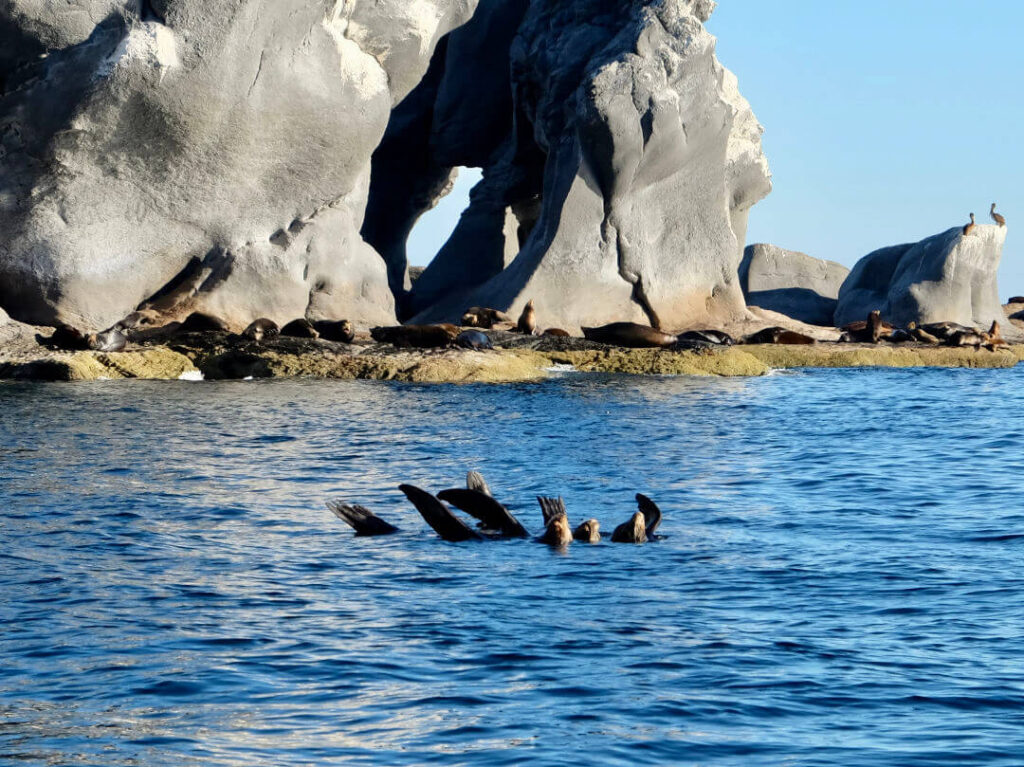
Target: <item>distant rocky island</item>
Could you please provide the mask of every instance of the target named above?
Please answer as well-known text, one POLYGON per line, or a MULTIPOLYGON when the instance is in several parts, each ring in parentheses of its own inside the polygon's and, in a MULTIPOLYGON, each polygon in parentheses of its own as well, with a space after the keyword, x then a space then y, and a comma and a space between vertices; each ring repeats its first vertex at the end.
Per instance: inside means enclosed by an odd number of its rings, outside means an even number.
MULTIPOLYGON (((542 323, 578 339, 584 328, 625 321, 674 333, 715 328, 742 340, 776 327, 827 344, 873 313, 897 331, 944 323, 1001 339, 1000 366, 1016 355, 1019 306, 1002 307, 995 278, 1008 228, 996 214, 992 225, 960 223, 920 242, 886 247, 865 256, 853 269, 763 243, 745 248, 748 211, 772 190, 760 125, 732 75, 715 57, 715 39, 704 27, 715 6, 713 0, 387 0, 311 3, 83 0, 71 8, 19 2, 0 8, 0 375, 27 377, 118 377, 112 354, 182 354, 155 378, 201 368, 216 376, 218 354, 369 360, 367 330, 378 325, 460 323, 468 307, 490 307, 515 317, 533 300, 542 323), (418 218, 448 192, 459 167, 484 169, 453 235, 426 269, 410 278, 405 242, 418 218), (275 324, 349 320, 367 348, 341 349, 316 339, 232 350, 227 339, 261 317, 275 324), (61 324, 96 334, 141 311, 149 325, 125 353, 66 349, 46 355, 35 343, 61 324), (197 315, 217 318, 225 333, 200 339, 151 334, 197 315)), ((731 349, 668 350, 687 363, 637 363, 654 352, 634 351, 606 369, 764 372, 731 349), (693 361, 719 354, 716 364, 693 361)), ((535 372, 548 364, 590 364, 601 349, 567 341, 525 342, 494 338, 535 372)), ((395 352, 373 348, 374 365, 254 364, 252 373, 402 377, 395 352)), ((925 364, 991 364, 971 349, 914 351, 925 364)), ((810 365, 825 351, 789 351, 810 365)), ((762 355, 784 366, 777 351, 762 355)), ((464 380, 451 371, 437 380, 464 380)))

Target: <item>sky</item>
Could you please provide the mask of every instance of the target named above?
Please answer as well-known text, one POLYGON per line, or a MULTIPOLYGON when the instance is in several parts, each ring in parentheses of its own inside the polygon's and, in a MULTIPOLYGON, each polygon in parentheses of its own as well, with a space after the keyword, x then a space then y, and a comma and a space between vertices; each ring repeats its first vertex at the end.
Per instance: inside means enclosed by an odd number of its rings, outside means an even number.
MULTIPOLYGON (((1024 242, 1012 232, 1018 213, 1024 222, 1024 46, 1024 2, 1020 0, 980 0, 972 3, 932 0, 721 0, 707 27, 718 39, 718 58, 738 76, 740 89, 765 129, 763 144, 773 175, 774 192, 752 209, 747 243, 766 242, 851 266, 865 254, 884 246, 914 241, 966 222, 971 211, 985 224, 992 201, 1008 219, 1009 232, 999 276, 1001 298, 1024 293, 1024 242)), ((463 170, 453 192, 420 221, 409 242, 410 263, 427 264, 455 226, 479 171, 463 170)))

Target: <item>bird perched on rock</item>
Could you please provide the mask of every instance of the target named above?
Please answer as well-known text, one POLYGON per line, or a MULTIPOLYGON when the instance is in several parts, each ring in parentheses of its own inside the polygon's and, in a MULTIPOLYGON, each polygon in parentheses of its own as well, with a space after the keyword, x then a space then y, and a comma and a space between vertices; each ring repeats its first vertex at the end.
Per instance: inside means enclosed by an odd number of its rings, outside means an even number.
POLYGON ((975 220, 975 215, 972 211, 970 214, 970 223, 969 223, 963 227, 962 234, 966 236, 970 235, 974 230, 976 225, 975 220))
POLYGON ((1006 226, 1006 221, 1004 217, 1000 214, 995 211, 996 203, 992 203, 990 211, 990 215, 995 222, 998 226, 1002 227, 1006 226))

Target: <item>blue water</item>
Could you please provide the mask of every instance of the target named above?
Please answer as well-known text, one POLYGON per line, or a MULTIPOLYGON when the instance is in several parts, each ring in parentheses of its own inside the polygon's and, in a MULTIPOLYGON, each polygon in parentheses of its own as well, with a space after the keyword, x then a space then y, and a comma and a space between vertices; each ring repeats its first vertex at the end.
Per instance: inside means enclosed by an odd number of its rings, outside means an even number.
POLYGON ((1020 765, 1024 759, 1024 370, 821 370, 733 380, 575 376, 519 386, 421 386, 367 382, 307 382, 0 384, 0 757, 38 765, 592 765, 1020 765), (401 481, 436 490, 461 483, 468 468, 478 468, 530 529, 540 530, 536 493, 564 494, 572 520, 595 515, 607 531, 631 515, 636 490, 650 494, 662 507, 664 541, 643 546, 574 544, 563 554, 529 541, 451 544, 438 540, 396 489, 401 481), (388 538, 356 538, 322 504, 330 496, 364 503, 403 530, 388 538))

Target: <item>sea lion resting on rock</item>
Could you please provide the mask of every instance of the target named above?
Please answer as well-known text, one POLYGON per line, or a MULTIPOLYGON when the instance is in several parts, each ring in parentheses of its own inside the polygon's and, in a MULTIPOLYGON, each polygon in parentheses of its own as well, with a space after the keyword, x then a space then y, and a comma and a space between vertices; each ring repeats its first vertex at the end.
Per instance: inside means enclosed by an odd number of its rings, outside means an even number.
POLYGON ((571 337, 571 334, 563 329, 559 328, 549 328, 544 330, 542 334, 543 336, 556 337, 571 337))
POLYGON ((314 328, 319 334, 321 338, 324 340, 349 344, 354 340, 355 334, 353 324, 348 320, 328 321, 330 320, 323 320, 312 323, 314 328))
POLYGON ((241 334, 244 339, 258 343, 276 336, 280 334, 280 328, 274 321, 267 318, 259 318, 250 323, 241 334))
POLYGON ((582 327, 585 339, 601 343, 631 348, 664 348, 672 346, 677 343, 677 336, 663 332, 652 327, 630 322, 617 322, 595 328, 582 327))
POLYGON ((1009 346, 1009 343, 1001 337, 1001 330, 998 321, 994 320, 993 321, 988 332, 982 334, 983 340, 983 346, 994 352, 996 347, 1009 346))
POLYGON ((872 310, 866 320, 849 323, 840 328, 843 332, 839 340, 841 342, 878 343, 884 336, 892 333, 894 326, 882 320, 880 310, 872 310))
POLYGON ((494 324, 500 322, 512 322, 511 318, 505 313, 495 309, 475 306, 467 309, 462 318, 462 326, 490 329, 493 328, 494 324))
POLYGON ((212 315, 201 312, 192 312, 174 332, 181 333, 210 332, 230 332, 230 329, 224 321, 212 315))
POLYGON ((89 334, 87 337, 90 349, 103 352, 116 352, 121 351, 126 347, 128 339, 122 331, 115 325, 112 329, 95 334, 89 334))
POLYGON ((460 332, 455 341, 455 345, 461 348, 480 350, 494 348, 490 339, 485 333, 478 330, 469 330, 460 332))
POLYGON ((280 329, 280 336, 309 339, 315 339, 319 338, 319 333, 309 321, 303 318, 291 321, 280 329))
POLYGON ((64 324, 58 324, 50 337, 45 337, 39 334, 36 335, 36 341, 41 345, 53 349, 72 351, 81 351, 90 349, 89 339, 86 334, 74 327, 64 324))
POLYGON ((735 343, 734 339, 725 332, 717 330, 692 330, 679 334, 678 339, 679 343, 694 342, 712 345, 730 346, 735 343))
POLYGON ((918 327, 916 322, 911 321, 907 327, 907 331, 911 338, 919 343, 936 344, 940 342, 939 338, 918 327))
POLYGON ((433 325, 404 325, 372 328, 370 332, 373 339, 381 343, 387 343, 400 348, 444 348, 453 345, 460 332, 456 326, 449 324, 435 324, 433 325))
POLYGON ((743 344, 772 344, 791 345, 812 344, 817 343, 815 339, 807 335, 803 334, 780 327, 769 327, 743 338, 743 344))
POLYGON ((519 317, 516 328, 520 332, 529 335, 534 335, 536 328, 536 315, 532 299, 528 301, 519 317))

